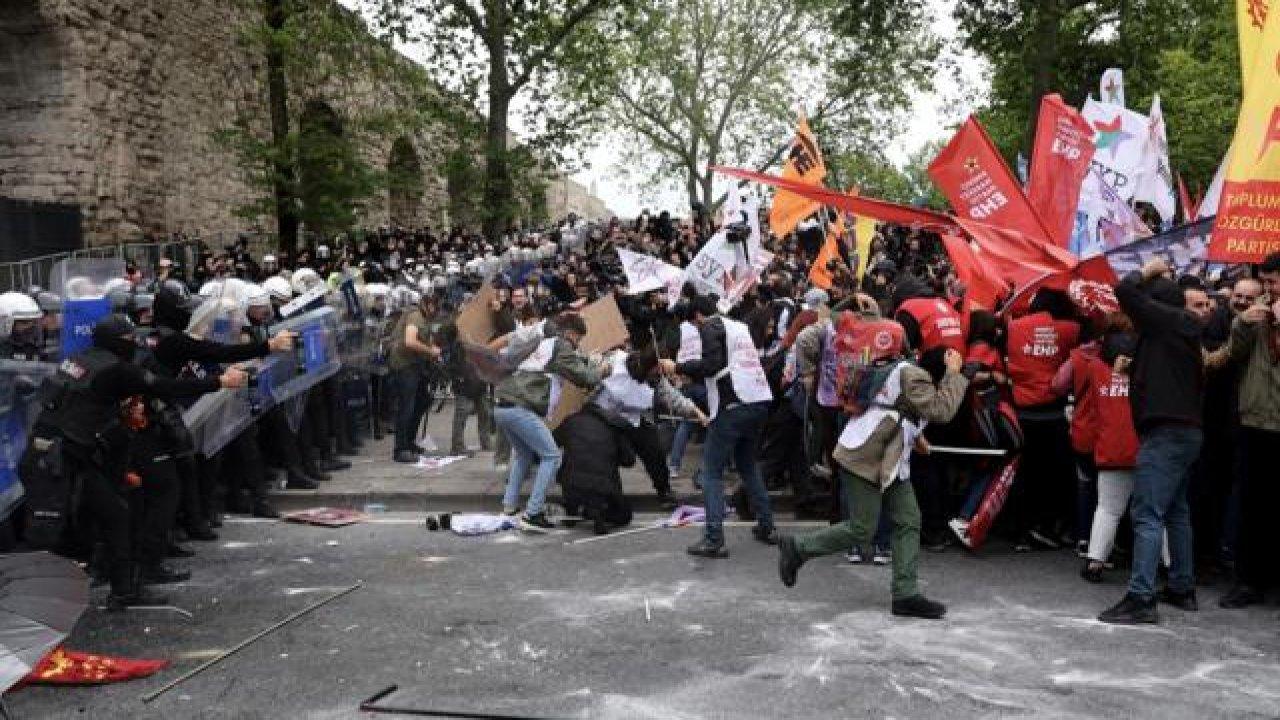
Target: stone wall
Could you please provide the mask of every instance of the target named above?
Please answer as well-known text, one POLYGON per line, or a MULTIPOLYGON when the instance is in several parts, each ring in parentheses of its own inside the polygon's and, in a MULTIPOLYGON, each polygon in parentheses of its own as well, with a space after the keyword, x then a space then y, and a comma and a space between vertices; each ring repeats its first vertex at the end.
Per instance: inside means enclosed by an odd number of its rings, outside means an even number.
MULTIPOLYGON (((82 211, 84 235, 91 243, 108 243, 179 232, 210 237, 269 224, 237 218, 233 211, 259 195, 245 180, 233 154, 215 142, 215 134, 242 113, 265 119, 264 61, 242 38, 242 31, 252 20, 235 0, 1 0, 0 5, 0 196, 77 204, 82 211)), ((410 146, 423 173, 422 196, 418 203, 397 198, 398 220, 441 223, 446 205, 444 180, 437 175, 443 149, 435 131, 411 137, 390 138, 360 150, 368 160, 385 169, 395 140, 401 140, 399 156, 410 146)), ((329 102, 340 117, 351 103, 396 102, 402 95, 378 83, 356 81, 358 98, 327 99, 323 88, 290 88, 294 112, 310 99, 329 102)), ((385 193, 364 210, 370 225, 389 221, 390 199, 385 193)))

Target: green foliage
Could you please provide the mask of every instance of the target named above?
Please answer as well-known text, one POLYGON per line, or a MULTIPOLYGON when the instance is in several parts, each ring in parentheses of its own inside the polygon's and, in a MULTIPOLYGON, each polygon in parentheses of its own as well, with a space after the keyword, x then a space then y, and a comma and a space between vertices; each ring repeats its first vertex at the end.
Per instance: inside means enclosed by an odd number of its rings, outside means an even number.
POLYGON ((829 154, 855 149, 869 153, 884 145, 910 102, 911 92, 928 86, 939 45, 929 29, 928 3, 921 0, 887 3, 870 0, 802 0, 781 3, 770 0, 648 0, 636 17, 634 28, 612 48, 612 96, 606 110, 628 165, 652 188, 680 176, 690 201, 713 206, 711 164, 767 167, 779 161, 793 133, 796 103, 806 106, 813 128, 829 154))
POLYGON ((911 154, 902 168, 897 167, 881 154, 853 151, 828 157, 829 184, 846 189, 856 188, 860 194, 873 198, 943 210, 947 208, 946 200, 927 175, 927 165, 940 150, 943 143, 939 141, 932 141, 911 154))
POLYGON ((989 63, 991 83, 989 102, 978 114, 1007 160, 1012 162, 1019 150, 1027 154, 1031 139, 1029 132, 1041 92, 1059 92, 1070 105, 1079 107, 1090 93, 1096 94, 1100 75, 1107 67, 1120 67, 1125 71, 1127 105, 1145 114, 1153 95, 1159 92, 1169 130, 1172 164, 1190 181, 1208 183, 1231 137, 1224 116, 1234 116, 1239 100, 1238 63, 1234 31, 1233 3, 1222 0, 958 0, 954 13, 963 34, 963 43, 989 63))

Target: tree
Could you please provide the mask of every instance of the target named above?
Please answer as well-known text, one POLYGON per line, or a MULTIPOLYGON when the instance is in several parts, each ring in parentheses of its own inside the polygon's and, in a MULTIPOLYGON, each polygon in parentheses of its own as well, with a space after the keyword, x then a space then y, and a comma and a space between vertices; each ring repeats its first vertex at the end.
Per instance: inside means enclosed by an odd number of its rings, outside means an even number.
POLYGON ((263 77, 255 77, 242 96, 262 99, 266 108, 248 103, 216 134, 218 142, 232 150, 250 185, 262 193, 236 212, 250 220, 268 216, 275 218, 278 242, 285 248, 295 248, 300 225, 323 234, 351 229, 370 197, 392 181, 386 172, 370 165, 367 148, 389 146, 392 139, 416 133, 429 125, 456 126, 457 102, 438 91, 423 71, 398 54, 389 44, 375 39, 357 16, 335 4, 293 0, 239 0, 237 7, 244 20, 237 41, 251 53, 264 58, 263 77), (370 85, 386 94, 376 102, 367 101, 370 85))
MULTIPOLYGON (((1175 94, 1180 90, 1167 84, 1178 70, 1166 59, 1166 53, 1182 50, 1200 58, 1222 33, 1221 19, 1235 4, 1212 0, 958 0, 954 12, 967 46, 988 61, 991 67, 990 103, 978 114, 1006 158, 1011 161, 1019 151, 1029 157, 1040 99, 1047 92, 1060 92, 1068 103, 1078 106, 1094 91, 1101 73, 1110 66, 1125 70, 1127 104, 1143 111, 1155 92, 1175 94)), ((1180 141, 1172 135, 1179 121, 1166 101, 1165 108, 1175 154, 1180 141)), ((1215 76, 1226 90, 1234 80, 1228 74, 1215 76)), ((1197 159, 1197 166, 1188 170, 1197 177, 1204 173, 1203 160, 1197 159)))
POLYGON ((595 119, 592 100, 596 97, 599 61, 607 54, 607 38, 600 33, 603 14, 623 11, 628 3, 611 0, 369 0, 381 29, 402 42, 422 41, 428 51, 422 62, 438 77, 447 78, 447 86, 480 105, 487 115, 484 148, 484 234, 493 239, 506 230, 520 203, 513 185, 510 120, 517 101, 523 103, 524 144, 536 151, 541 164, 553 165, 595 119))
POLYGON ((900 113, 909 104, 911 92, 928 84, 939 45, 930 32, 927 3, 922 0, 899 2, 815 0, 650 0, 635 20, 636 29, 613 47, 612 96, 608 109, 610 126, 618 129, 627 164, 656 180, 680 176, 690 203, 714 208, 712 164, 768 166, 780 160, 794 131, 794 103, 803 103, 809 111, 811 124, 828 150, 857 147, 869 150, 882 146, 900 113))

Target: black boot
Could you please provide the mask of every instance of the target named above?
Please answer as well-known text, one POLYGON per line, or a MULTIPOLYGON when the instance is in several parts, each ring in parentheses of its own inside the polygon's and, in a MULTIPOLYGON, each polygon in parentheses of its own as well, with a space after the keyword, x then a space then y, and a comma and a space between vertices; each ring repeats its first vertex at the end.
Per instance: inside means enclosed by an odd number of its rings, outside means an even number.
POLYGON ((1154 598, 1146 599, 1128 592, 1121 601, 1098 616, 1099 621, 1112 624, 1153 624, 1158 622, 1157 605, 1154 598))
POLYGON ((1158 602, 1168 604, 1188 612, 1194 612, 1198 611, 1198 602, 1194 588, 1183 592, 1175 592, 1167 587, 1158 594, 1157 598, 1158 602))
POLYGON ((168 603, 168 598, 151 592, 141 581, 141 568, 135 563, 126 561, 113 563, 111 573, 111 592, 107 599, 107 609, 111 611, 119 611, 130 607, 164 605, 168 603))
POLYGON ((315 490, 319 487, 316 481, 302 474, 289 470, 285 487, 290 490, 315 490))
POLYGON ((94 544, 90 554, 88 569, 91 579, 91 587, 99 587, 105 585, 110 582, 111 570, 105 544, 100 542, 94 544))
POLYGON ((218 539, 218 535, 212 530, 207 520, 198 518, 196 519, 189 519, 184 525, 183 529, 188 539, 195 541, 214 541, 218 539))
POLYGON ((907 617, 914 617, 926 619, 941 619, 946 613, 945 605, 928 599, 918 594, 910 597, 893 600, 891 609, 892 615, 907 617))
POLYGON ((144 566, 141 572, 141 581, 146 584, 171 584, 184 582, 190 579, 191 575, 189 571, 175 570, 160 562, 144 566))
POLYGON ((694 556, 715 559, 727 559, 729 556, 728 550, 724 548, 723 543, 713 543, 705 539, 687 548, 687 553, 694 556))
POLYGON ((779 535, 777 544, 779 551, 778 571, 780 579, 787 588, 795 585, 798 571, 807 560, 799 550, 796 544, 794 536, 788 535, 779 535))
POLYGON ((279 512, 264 498, 253 499, 250 511, 251 516, 259 518, 276 519, 280 517, 279 512))

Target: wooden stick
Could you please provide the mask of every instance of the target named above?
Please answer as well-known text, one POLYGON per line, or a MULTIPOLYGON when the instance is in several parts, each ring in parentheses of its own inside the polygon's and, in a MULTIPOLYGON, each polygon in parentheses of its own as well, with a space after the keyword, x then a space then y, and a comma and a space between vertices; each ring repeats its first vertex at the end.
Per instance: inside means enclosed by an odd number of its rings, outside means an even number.
POLYGON ((985 456, 1004 456, 1007 451, 1000 449, 974 448, 930 445, 930 453, 985 456))
POLYGON ((291 622, 329 603, 362 587, 364 581, 359 581, 354 584, 328 597, 294 613, 284 619, 244 640, 238 644, 154 691, 141 697, 144 702, 149 703, 161 695, 204 671, 242 649, 291 622))

